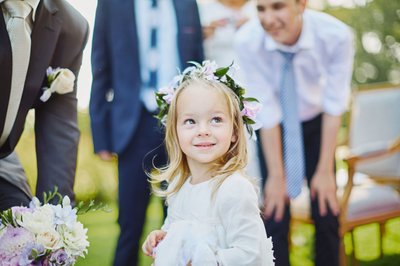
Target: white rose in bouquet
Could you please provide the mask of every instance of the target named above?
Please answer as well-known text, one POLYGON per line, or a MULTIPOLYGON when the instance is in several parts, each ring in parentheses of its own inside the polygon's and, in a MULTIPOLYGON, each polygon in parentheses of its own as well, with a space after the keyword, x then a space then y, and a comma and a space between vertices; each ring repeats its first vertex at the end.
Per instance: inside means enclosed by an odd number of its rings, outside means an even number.
POLYGON ((83 227, 83 226, 80 222, 76 222, 71 229, 65 226, 61 226, 59 230, 67 253, 68 254, 72 256, 84 256, 84 253, 87 253, 87 247, 89 246, 89 242, 87 240, 87 229, 83 227))
POLYGON ((53 209, 50 204, 46 204, 38 208, 35 208, 34 211, 29 212, 29 211, 25 212, 21 214, 21 220, 17 220, 18 225, 25 228, 34 234, 38 234, 46 231, 54 227, 54 213, 53 209))
POLYGON ((59 233, 55 230, 53 229, 49 229, 51 230, 41 232, 36 235, 36 239, 37 243, 42 244, 45 249, 54 250, 59 249, 62 245, 61 241, 61 237, 59 233))

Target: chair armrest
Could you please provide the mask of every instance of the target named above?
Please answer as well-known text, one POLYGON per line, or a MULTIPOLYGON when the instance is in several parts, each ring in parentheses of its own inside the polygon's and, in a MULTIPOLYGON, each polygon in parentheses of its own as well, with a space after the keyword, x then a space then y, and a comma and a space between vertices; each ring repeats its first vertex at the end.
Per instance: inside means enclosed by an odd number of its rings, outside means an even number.
MULTIPOLYGON (((363 152, 357 153, 348 149, 349 148, 340 147, 340 156, 348 165, 348 180, 345 186, 343 195, 340 203, 341 211, 339 219, 346 219, 348 204, 349 199, 353 185, 353 178, 355 171, 355 165, 358 163, 374 159, 378 159, 382 157, 388 156, 395 153, 400 152, 400 136, 396 140, 388 145, 374 149, 363 149, 363 152)), ((361 149, 357 150, 361 152, 361 149)))
POLYGON ((360 148, 356 150, 349 150, 348 152, 343 159, 350 165, 353 165, 357 163, 367 161, 367 160, 378 159, 382 157, 391 155, 395 153, 400 152, 400 137, 399 137, 394 141, 392 142, 388 145, 383 145, 380 147, 372 147, 360 148))

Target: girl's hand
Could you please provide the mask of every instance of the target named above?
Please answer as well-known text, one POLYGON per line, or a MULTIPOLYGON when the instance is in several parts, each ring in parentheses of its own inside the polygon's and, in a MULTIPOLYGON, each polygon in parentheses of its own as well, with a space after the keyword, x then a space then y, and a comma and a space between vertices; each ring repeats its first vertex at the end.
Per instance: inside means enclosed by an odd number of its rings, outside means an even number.
POLYGON ((142 246, 142 250, 144 253, 144 254, 153 258, 154 258, 153 249, 157 246, 159 242, 163 240, 167 233, 165 231, 159 230, 154 230, 148 235, 145 241, 142 246))

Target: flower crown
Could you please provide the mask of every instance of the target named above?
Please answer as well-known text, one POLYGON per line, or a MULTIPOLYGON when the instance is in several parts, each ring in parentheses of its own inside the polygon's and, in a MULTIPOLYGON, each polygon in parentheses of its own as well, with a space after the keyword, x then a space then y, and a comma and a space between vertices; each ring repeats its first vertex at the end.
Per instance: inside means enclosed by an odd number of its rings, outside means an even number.
POLYGON ((193 65, 188 67, 181 73, 173 78, 169 85, 170 86, 160 88, 156 93, 156 101, 159 108, 159 113, 155 116, 164 126, 170 105, 176 91, 182 83, 189 79, 194 77, 201 78, 211 81, 219 82, 226 85, 229 88, 238 96, 239 102, 239 106, 244 123, 251 137, 253 134, 254 130, 259 129, 259 124, 256 120, 256 114, 261 110, 261 105, 256 98, 244 97, 245 89, 238 85, 228 73, 231 68, 234 68, 232 64, 226 67, 218 67, 215 61, 206 60, 199 64, 198 62, 190 61, 189 63, 193 65))

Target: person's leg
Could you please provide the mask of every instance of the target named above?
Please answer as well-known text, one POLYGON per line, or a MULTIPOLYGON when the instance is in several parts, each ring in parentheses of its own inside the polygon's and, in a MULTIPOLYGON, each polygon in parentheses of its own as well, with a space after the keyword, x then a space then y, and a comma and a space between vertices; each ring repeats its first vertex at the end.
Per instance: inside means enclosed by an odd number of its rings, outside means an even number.
MULTIPOLYGON (((338 264, 339 245, 338 222, 338 218, 332 214, 329 210, 327 215, 323 216, 319 214, 318 198, 315 198, 311 203, 312 218, 315 225, 315 266, 337 266, 338 264)), ((303 128, 305 148, 306 168, 306 174, 309 185, 319 160, 321 139, 321 132, 322 126, 321 116, 320 116, 310 121, 303 123, 303 128)))
POLYGON ((30 199, 26 193, 25 193, 16 186, 7 181, 2 177, 0 177, 0 212, 14 206, 28 206, 30 201, 30 199))
MULTIPOLYGON (((289 235, 290 215, 290 207, 288 203, 285 207, 285 210, 283 218, 280 222, 277 222, 273 219, 274 215, 269 219, 264 219, 264 223, 268 237, 272 237, 274 257, 275 257, 275 266, 290 266, 289 257, 289 246, 288 239, 289 235)), ((257 131, 258 139, 259 139, 258 146, 258 155, 260 163, 260 168, 262 179, 262 187, 265 183, 268 175, 268 169, 264 162, 265 162, 265 158, 262 151, 260 138, 257 131)))
POLYGON ((4 158, 0 159, 0 211, 7 209, 13 206, 22 206, 20 205, 28 206, 31 198, 32 197, 31 193, 24 170, 20 162, 16 153, 12 152, 11 154, 4 158))
POLYGON ((140 123, 135 135, 125 151, 119 155, 118 159, 119 181, 119 216, 118 220, 120 227, 120 234, 114 261, 114 265, 119 266, 137 265, 138 257, 138 252, 140 248, 140 241, 144 225, 146 212, 150 196, 150 188, 145 170, 150 171, 152 167, 152 161, 156 153, 156 165, 160 166, 159 160, 163 160, 163 164, 165 164, 165 153, 163 149, 157 148, 162 142, 161 132, 158 127, 156 119, 150 114, 143 110, 140 123))

